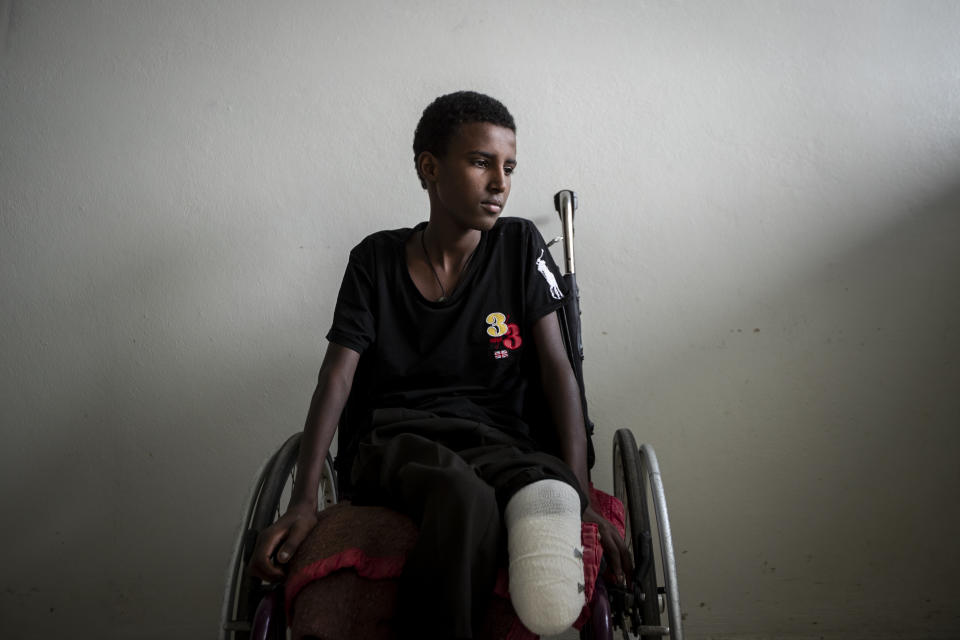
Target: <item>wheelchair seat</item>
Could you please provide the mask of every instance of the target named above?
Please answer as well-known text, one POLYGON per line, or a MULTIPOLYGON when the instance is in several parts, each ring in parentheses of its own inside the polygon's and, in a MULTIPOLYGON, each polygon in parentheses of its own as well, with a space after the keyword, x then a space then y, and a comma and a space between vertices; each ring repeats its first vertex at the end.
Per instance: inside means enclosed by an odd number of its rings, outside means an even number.
MULTIPOLYGON (((416 542, 417 529, 409 518, 395 511, 381 507, 353 506, 345 502, 320 512, 317 526, 292 560, 284 596, 293 639, 329 638, 330 629, 337 629, 337 637, 392 639, 391 621, 396 615, 394 603, 405 556, 416 542)), ((509 603, 509 587, 506 569, 501 567, 480 639, 532 640, 537 637, 523 627, 509 603)), ((582 529, 586 591, 584 610, 575 626, 581 627, 589 617, 586 603, 590 602, 599 573, 602 551, 596 524, 584 523, 582 529)), ((602 506, 605 515, 624 533, 624 512, 621 504, 615 499, 594 489, 594 502, 602 506)))

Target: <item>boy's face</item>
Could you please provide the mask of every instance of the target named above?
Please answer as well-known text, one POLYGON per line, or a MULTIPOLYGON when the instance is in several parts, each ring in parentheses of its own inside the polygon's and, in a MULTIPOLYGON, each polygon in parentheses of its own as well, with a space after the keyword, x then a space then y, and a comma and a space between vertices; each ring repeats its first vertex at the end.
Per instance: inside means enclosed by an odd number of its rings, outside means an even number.
POLYGON ((434 170, 427 180, 433 185, 432 212, 447 216, 464 229, 489 230, 493 226, 506 204, 511 189, 511 175, 516 165, 516 137, 514 132, 507 128, 489 123, 468 123, 460 126, 450 142, 444 158, 437 159, 434 170))

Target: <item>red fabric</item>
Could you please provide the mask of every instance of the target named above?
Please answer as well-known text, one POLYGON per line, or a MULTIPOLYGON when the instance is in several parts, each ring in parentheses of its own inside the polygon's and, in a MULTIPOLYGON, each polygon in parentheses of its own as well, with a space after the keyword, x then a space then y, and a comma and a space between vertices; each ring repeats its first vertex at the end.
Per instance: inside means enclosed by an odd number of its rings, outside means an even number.
POLYGON ((401 573, 405 562, 405 557, 370 557, 363 550, 355 548, 349 548, 332 556, 322 559, 300 570, 287 581, 285 588, 285 603, 292 603, 301 590, 309 583, 324 577, 335 571, 346 568, 351 568, 362 577, 370 579, 385 579, 398 577, 401 573))
POLYGON ((621 501, 615 497, 598 490, 591 485, 591 498, 592 504, 597 512, 611 522, 619 531, 621 535, 625 535, 625 512, 624 507, 621 501))

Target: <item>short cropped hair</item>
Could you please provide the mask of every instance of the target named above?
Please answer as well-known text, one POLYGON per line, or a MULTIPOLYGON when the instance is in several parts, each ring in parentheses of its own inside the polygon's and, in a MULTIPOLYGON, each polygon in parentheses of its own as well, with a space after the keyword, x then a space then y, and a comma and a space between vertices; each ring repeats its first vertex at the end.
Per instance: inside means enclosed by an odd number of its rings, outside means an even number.
POLYGON ((504 127, 516 132, 516 127, 513 117, 504 105, 492 97, 472 91, 460 91, 437 97, 423 112, 415 131, 413 145, 415 167, 422 186, 426 189, 426 183, 420 175, 417 160, 422 152, 427 151, 439 158, 444 156, 448 149, 450 141, 460 125, 478 122, 489 123, 504 127))

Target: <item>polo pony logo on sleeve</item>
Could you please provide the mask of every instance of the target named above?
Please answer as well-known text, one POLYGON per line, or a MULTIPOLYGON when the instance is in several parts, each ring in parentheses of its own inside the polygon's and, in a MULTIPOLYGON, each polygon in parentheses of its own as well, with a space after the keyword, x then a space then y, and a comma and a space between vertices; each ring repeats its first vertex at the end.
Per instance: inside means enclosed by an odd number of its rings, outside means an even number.
POLYGON ((536 265, 538 270, 546 281, 549 287, 551 296, 558 300, 562 298, 562 293, 558 285, 556 278, 543 259, 545 249, 541 249, 540 255, 536 260, 536 265))

